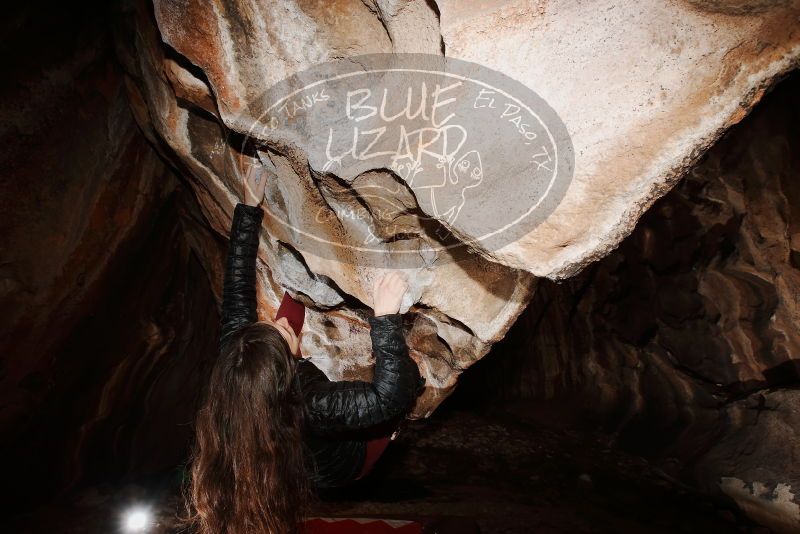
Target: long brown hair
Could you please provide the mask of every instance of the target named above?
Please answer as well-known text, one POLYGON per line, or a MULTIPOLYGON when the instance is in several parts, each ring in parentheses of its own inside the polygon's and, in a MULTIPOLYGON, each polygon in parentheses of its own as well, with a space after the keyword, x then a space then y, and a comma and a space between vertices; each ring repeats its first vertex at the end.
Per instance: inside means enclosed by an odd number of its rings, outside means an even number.
POLYGON ((300 392, 295 378, 297 365, 285 340, 274 326, 263 323, 254 323, 238 329, 222 346, 219 357, 213 368, 205 400, 198 413, 189 492, 190 525, 200 534, 282 534, 300 532, 309 497, 309 483, 305 471, 301 431, 302 411, 300 392))

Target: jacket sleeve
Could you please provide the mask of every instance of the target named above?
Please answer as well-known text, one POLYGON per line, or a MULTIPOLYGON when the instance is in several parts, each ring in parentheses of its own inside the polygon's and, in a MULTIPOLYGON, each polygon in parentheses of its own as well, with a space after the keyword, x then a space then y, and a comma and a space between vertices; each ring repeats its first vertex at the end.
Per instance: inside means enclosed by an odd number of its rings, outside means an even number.
POLYGON ((256 261, 259 243, 259 233, 264 212, 260 207, 238 203, 234 210, 224 274, 220 332, 220 348, 235 330, 244 325, 257 321, 255 280, 256 276, 256 261))
POLYGON ((402 316, 398 313, 369 318, 371 340, 376 363, 372 382, 363 381, 313 382, 304 390, 307 422, 311 431, 317 434, 329 434, 368 429, 391 421, 407 413, 421 391, 424 384, 416 364, 409 356, 403 330, 402 316))

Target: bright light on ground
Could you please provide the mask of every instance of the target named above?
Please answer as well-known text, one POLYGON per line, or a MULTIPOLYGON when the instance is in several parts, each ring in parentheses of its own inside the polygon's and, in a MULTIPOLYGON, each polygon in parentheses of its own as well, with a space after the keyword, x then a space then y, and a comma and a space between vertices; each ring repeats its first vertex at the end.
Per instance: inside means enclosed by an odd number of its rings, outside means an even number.
POLYGON ((149 510, 142 508, 134 508, 126 512, 124 519, 124 531, 130 533, 140 533, 145 532, 151 524, 152 520, 149 510))

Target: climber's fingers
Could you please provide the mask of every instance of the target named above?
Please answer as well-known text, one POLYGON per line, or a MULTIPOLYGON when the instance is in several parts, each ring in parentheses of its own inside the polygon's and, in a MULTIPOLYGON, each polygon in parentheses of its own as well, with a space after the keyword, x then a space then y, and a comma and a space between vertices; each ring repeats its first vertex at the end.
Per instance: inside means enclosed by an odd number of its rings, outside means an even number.
POLYGON ((376 316, 387 314, 393 314, 398 312, 404 295, 408 288, 407 279, 405 275, 397 271, 392 271, 376 278, 373 284, 373 309, 376 316))
POLYGON ((398 271, 392 271, 382 278, 382 282, 386 288, 396 292, 400 291, 404 292, 407 288, 407 280, 406 276, 402 273, 398 271))
POLYGON ((379 290, 387 290, 392 289, 396 290, 407 284, 405 275, 397 271, 391 271, 389 272, 375 277, 373 281, 373 294, 379 290))

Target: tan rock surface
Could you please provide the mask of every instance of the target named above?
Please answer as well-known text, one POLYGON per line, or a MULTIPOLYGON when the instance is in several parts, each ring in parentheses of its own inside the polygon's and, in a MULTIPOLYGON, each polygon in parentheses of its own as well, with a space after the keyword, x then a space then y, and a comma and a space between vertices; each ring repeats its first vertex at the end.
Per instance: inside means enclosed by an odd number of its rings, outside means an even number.
MULTIPOLYGON (((493 342, 501 339, 532 296, 536 276, 564 278, 613 249, 632 229, 642 212, 663 193, 727 127, 741 119, 776 77, 797 63, 800 52, 799 2, 594 2, 580 4, 572 1, 528 2, 298 2, 155 0, 153 21, 149 5, 139 2, 134 20, 135 44, 126 60, 140 123, 187 176, 214 231, 225 236, 239 192, 238 180, 226 162, 226 138, 249 132, 255 110, 249 107, 268 86, 306 68, 329 59, 381 52, 421 52, 465 59, 498 70, 530 87, 553 107, 566 124, 575 148, 575 176, 563 201, 542 225, 500 250, 481 250, 459 262, 440 262, 410 272, 412 305, 410 346, 429 384, 414 413, 426 415, 451 391, 460 372, 485 354, 493 342)), ((261 252, 261 314, 272 314, 283 288, 303 296, 311 309, 303 350, 334 378, 369 375, 367 321, 370 282, 380 269, 361 264, 350 252, 327 251, 316 256, 298 248, 295 234, 265 222, 261 252)), ((297 209, 325 205, 318 186, 323 180, 301 149, 271 146, 263 140, 278 173, 274 187, 300 226, 314 224, 297 209)), ((337 224, 319 225, 316 231, 336 233, 337 224)), ((208 260, 208 271, 220 272, 219 261, 208 260)))
POLYGON ((800 5, 796 2, 693 2, 648 0, 633 2, 607 0, 584 3, 570 1, 492 2, 485 9, 473 10, 470 2, 439 1, 446 54, 474 61, 509 74, 532 88, 554 107, 566 124, 576 149, 575 175, 568 194, 546 223, 496 255, 499 261, 547 277, 565 277, 609 252, 630 232, 645 209, 680 177, 720 134, 743 117, 775 76, 797 65, 800 48, 800 5))

